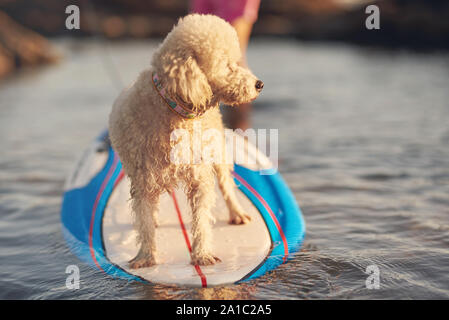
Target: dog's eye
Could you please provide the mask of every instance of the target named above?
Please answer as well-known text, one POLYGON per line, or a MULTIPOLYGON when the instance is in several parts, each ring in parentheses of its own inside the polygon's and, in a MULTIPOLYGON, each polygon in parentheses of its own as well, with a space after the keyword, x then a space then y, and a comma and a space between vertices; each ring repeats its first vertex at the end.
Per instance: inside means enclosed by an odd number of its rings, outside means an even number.
POLYGON ((232 72, 234 72, 236 70, 236 66, 235 66, 232 64, 228 64, 228 69, 232 72))

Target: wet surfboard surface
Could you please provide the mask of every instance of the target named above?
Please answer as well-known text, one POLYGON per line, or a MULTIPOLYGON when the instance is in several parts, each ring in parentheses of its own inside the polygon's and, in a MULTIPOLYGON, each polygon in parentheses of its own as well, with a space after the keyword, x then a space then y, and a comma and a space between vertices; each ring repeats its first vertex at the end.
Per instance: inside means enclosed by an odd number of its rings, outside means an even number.
MULTIPOLYGON (((120 161, 116 153, 108 143, 106 130, 84 152, 66 182, 61 215, 63 233, 69 247, 80 259, 114 277, 144 282, 197 287, 213 286, 236 283, 256 278, 284 263, 300 248, 305 234, 305 226, 302 214, 291 192, 278 172, 272 166, 268 158, 253 145, 246 143, 236 143, 235 157, 240 152, 246 152, 252 160, 245 164, 234 164, 233 178, 238 188, 236 191, 239 202, 252 219, 250 223, 243 225, 228 225, 229 213, 216 183, 217 201, 211 212, 214 217, 212 248, 215 255, 222 261, 212 266, 195 266, 190 263, 190 256, 192 237, 190 232, 191 224, 191 210, 184 193, 179 190, 163 194, 160 200, 159 225, 156 231, 157 264, 148 268, 128 269, 128 263, 137 253, 136 233, 133 229, 128 179, 124 174, 120 161)), ((235 133, 232 138, 236 140, 244 139, 235 133)))

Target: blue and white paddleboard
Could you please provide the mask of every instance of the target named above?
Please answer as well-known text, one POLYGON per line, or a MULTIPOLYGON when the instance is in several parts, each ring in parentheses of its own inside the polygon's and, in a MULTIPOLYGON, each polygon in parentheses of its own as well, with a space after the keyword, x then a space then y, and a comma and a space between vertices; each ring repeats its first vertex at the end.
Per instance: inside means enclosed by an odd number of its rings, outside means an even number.
MULTIPOLYGON (((262 175, 260 171, 273 169, 269 159, 252 145, 243 143, 239 144, 244 149, 236 152, 245 152, 255 159, 251 165, 235 165, 233 176, 238 187, 237 196, 242 206, 253 219, 250 223, 243 225, 228 225, 228 209, 217 186, 216 192, 218 200, 212 212, 216 219, 213 234, 213 252, 222 262, 209 266, 193 266, 190 262, 190 253, 192 238, 190 233, 191 221, 190 208, 182 190, 176 190, 171 194, 164 194, 161 198, 159 218, 159 226, 156 231, 157 265, 136 270, 128 268, 128 261, 137 255, 136 234, 132 226, 132 217, 129 202, 129 182, 123 171, 119 158, 108 142, 107 132, 103 132, 91 145, 82 156, 66 183, 61 216, 64 236, 70 248, 80 259, 114 277, 145 282, 200 287, 212 286, 242 282, 259 277, 288 260, 294 252, 299 250, 305 234, 305 224, 300 210, 291 192, 278 172, 271 175, 262 175)), ((236 134, 234 139, 244 139, 236 134)))

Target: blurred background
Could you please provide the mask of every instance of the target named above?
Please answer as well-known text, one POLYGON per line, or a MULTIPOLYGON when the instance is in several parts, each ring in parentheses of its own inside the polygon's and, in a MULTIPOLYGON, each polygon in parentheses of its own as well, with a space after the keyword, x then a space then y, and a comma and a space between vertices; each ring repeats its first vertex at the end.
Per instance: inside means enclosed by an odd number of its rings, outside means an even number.
POLYGON ((288 299, 307 298, 370 299, 449 298, 449 89, 449 2, 445 0, 262 0, 247 52, 249 66, 265 84, 264 91, 254 105, 251 117, 254 128, 279 128, 279 170, 290 186, 304 213, 307 229, 305 246, 291 261, 258 280, 234 286, 208 289, 189 289, 132 283, 113 279, 83 264, 68 250, 62 237, 59 217, 64 181, 83 149, 106 125, 111 106, 121 89, 133 81, 141 70, 148 67, 152 53, 179 17, 189 13, 189 2, 182 0, 93 0, 77 1, 55 0, 0 0, 0 189, 0 299, 125 298, 150 299, 234 299, 288 299), (72 4, 80 6, 81 30, 67 30, 65 8, 72 4), (65 268, 72 263, 81 269, 80 290, 67 290, 65 268), (365 7, 375 3, 380 9, 380 30, 367 30, 365 7), (365 268, 370 265, 378 266, 381 273, 380 290, 367 290, 365 268))
MULTIPOLYGON (((445 0, 379 0, 375 1, 361 0, 263 0, 260 7, 259 18, 253 29, 253 36, 287 37, 305 40, 337 40, 361 44, 394 47, 409 47, 417 49, 428 49, 449 48, 449 4, 445 0), (375 4, 380 8, 382 20, 382 31, 372 32, 362 27, 367 16, 363 9, 369 4, 375 4)), ((189 3, 185 0, 154 0, 150 1, 128 0, 81 0, 77 1, 55 0, 0 0, 1 29, 0 34, 0 77, 10 73, 20 66, 39 64, 55 60, 50 47, 38 34, 51 39, 58 37, 90 37, 94 35, 100 35, 110 39, 118 39, 164 37, 178 18, 189 11, 189 3), (81 29, 75 32, 65 29, 65 8, 73 3, 81 8, 81 29)))

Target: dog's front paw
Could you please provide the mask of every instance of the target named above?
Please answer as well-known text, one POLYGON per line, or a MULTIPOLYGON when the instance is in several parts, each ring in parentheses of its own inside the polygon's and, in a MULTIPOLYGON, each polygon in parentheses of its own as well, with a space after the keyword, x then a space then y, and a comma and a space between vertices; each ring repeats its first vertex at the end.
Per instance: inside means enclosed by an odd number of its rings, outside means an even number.
POLYGON ((129 261, 129 268, 132 269, 137 269, 141 268, 150 267, 156 264, 156 263, 155 259, 151 256, 147 255, 142 255, 138 254, 136 257, 129 261))
POLYGON ((233 224, 237 225, 249 223, 251 221, 251 217, 248 215, 244 213, 232 213, 230 217, 229 224, 233 224))
POLYGON ((217 257, 210 254, 204 254, 206 255, 196 256, 192 256, 191 264, 196 265, 202 265, 204 266, 208 265, 212 265, 218 262, 221 262, 221 260, 217 257))

